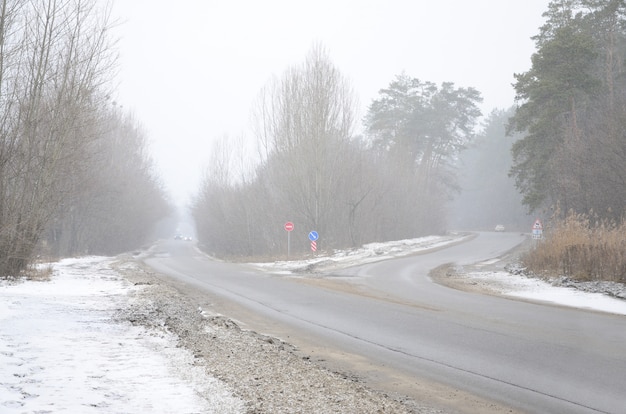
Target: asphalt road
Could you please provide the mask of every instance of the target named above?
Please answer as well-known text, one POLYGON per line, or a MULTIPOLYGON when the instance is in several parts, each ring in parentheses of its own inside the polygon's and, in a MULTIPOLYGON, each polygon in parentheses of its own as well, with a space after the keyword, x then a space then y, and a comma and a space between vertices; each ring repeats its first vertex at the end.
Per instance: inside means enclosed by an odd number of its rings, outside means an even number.
POLYGON ((429 253, 345 269, 325 276, 324 280, 340 282, 336 286, 353 286, 355 289, 331 288, 329 284, 303 283, 307 278, 257 272, 245 266, 214 261, 198 253, 188 241, 164 241, 153 257, 146 259, 148 265, 199 295, 211 296, 214 302, 235 304, 246 312, 236 314, 252 326, 261 326, 267 334, 287 332, 323 346, 329 355, 343 352, 360 358, 361 375, 383 378, 381 372, 396 372, 398 376, 388 376, 386 380, 399 382, 416 379, 439 383, 522 412, 540 413, 626 413, 626 317, 514 300, 454 290, 434 283, 427 275, 431 269, 446 263, 470 264, 498 257, 522 241, 521 235, 509 233, 480 233, 478 237, 461 244, 429 253))

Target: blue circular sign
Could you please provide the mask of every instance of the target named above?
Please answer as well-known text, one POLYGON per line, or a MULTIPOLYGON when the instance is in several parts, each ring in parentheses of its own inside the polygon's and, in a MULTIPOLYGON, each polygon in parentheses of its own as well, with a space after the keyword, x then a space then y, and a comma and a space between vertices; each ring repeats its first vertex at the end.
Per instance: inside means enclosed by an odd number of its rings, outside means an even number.
POLYGON ((316 241, 319 237, 318 233, 315 231, 311 231, 308 236, 311 241, 316 241))

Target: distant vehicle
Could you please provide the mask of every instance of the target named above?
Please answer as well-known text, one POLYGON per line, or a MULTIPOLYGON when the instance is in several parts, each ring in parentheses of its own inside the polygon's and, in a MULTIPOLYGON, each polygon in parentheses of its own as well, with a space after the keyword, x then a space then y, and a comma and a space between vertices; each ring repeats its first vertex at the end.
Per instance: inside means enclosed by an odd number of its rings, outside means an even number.
POLYGON ((495 231, 498 232, 504 232, 505 230, 505 229, 504 225, 499 224, 495 226, 495 231))
POLYGON ((185 236, 184 239, 186 241, 192 241, 192 238, 188 236, 185 236))
POLYGON ((176 240, 183 240, 183 236, 180 234, 176 234, 174 238, 176 240))

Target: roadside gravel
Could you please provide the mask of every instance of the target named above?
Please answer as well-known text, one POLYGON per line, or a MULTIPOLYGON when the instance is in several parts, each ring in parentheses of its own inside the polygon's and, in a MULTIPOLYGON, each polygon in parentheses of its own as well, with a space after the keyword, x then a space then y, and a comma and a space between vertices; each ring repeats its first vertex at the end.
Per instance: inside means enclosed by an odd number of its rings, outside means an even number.
POLYGON ((191 351, 194 356, 194 365, 203 367, 208 375, 225 382, 245 404, 246 413, 252 414, 271 413, 409 413, 440 414, 448 411, 422 405, 418 402, 401 396, 394 396, 370 389, 360 380, 351 375, 332 371, 320 366, 306 357, 299 356, 295 347, 278 339, 242 329, 233 320, 200 307, 192 299, 160 281, 153 272, 137 261, 130 257, 121 259, 114 266, 131 283, 144 288, 133 290, 131 304, 117 313, 117 319, 124 320, 153 329, 170 331, 179 338, 179 346, 191 351))

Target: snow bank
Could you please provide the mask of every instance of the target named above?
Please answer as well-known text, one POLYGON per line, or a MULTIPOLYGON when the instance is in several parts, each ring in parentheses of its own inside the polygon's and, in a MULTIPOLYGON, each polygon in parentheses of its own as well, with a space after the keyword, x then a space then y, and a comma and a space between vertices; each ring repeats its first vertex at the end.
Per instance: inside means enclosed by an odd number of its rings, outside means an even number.
POLYGON ((277 274, 288 274, 314 268, 322 269, 337 266, 347 266, 361 264, 365 264, 396 257, 400 257, 441 247, 458 242, 470 236, 466 234, 454 234, 439 236, 427 236, 418 238, 384 242, 380 242, 366 244, 359 248, 344 250, 335 250, 329 255, 317 255, 308 259, 281 261, 262 263, 250 263, 248 264, 262 270, 272 271, 277 274))
POLYGON ((604 294, 583 291, 570 287, 554 286, 540 279, 526 277, 519 275, 515 275, 508 272, 470 272, 467 276, 484 282, 498 286, 503 295, 557 304, 565 306, 587 309, 623 315, 626 315, 626 301, 608 296, 604 294))

